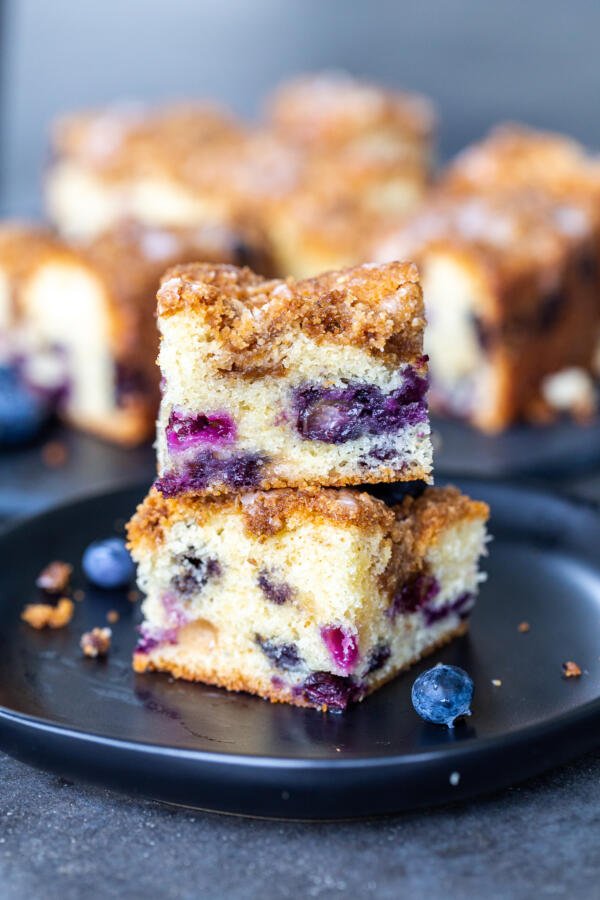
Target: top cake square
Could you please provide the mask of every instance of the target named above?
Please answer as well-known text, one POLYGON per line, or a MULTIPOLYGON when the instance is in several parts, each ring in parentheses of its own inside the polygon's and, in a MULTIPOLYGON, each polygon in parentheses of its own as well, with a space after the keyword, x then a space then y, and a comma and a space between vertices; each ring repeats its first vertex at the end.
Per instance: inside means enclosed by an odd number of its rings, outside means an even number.
POLYGON ((163 395, 158 427, 159 490, 168 497, 183 494, 219 494, 248 489, 341 485, 430 479, 432 454, 426 401, 427 361, 422 352, 424 320, 423 301, 416 268, 410 263, 393 262, 385 265, 365 265, 300 281, 262 279, 249 270, 227 265, 200 264, 178 267, 167 273, 158 294, 158 321, 161 338, 159 362, 163 379, 163 395))

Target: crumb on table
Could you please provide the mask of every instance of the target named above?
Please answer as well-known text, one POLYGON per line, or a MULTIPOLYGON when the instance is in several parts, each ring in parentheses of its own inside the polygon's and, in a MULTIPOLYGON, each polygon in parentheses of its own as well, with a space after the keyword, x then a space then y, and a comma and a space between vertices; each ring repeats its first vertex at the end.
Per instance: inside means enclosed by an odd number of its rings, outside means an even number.
POLYGON ((84 655, 91 658, 96 658, 107 654, 111 645, 112 632, 110 628, 104 627, 95 627, 90 631, 82 634, 80 641, 80 646, 84 655))
POLYGON ((109 610, 106 617, 108 622, 111 624, 113 624, 119 621, 120 615, 117 610, 109 610))
POLYGON ((62 561, 57 560, 50 563, 41 571, 36 580, 36 586, 41 589, 49 593, 61 593, 65 591, 69 584, 73 569, 71 565, 62 561))
POLYGON ((569 678, 576 678, 582 676, 582 671, 578 664, 573 661, 567 661, 562 663, 562 666, 564 677, 569 678))
POLYGON ((29 604, 25 607, 21 614, 21 619, 35 629, 40 630, 47 627, 53 629, 58 629, 64 627, 71 621, 74 611, 74 604, 69 598, 61 598, 55 606, 43 603, 29 604))
POLYGON ((76 589, 73 593, 73 597, 77 602, 81 602, 84 600, 85 596, 85 592, 81 589, 76 589))
POLYGON ((521 633, 525 633, 529 632, 530 628, 530 624, 528 622, 524 621, 518 625, 518 631, 521 633))

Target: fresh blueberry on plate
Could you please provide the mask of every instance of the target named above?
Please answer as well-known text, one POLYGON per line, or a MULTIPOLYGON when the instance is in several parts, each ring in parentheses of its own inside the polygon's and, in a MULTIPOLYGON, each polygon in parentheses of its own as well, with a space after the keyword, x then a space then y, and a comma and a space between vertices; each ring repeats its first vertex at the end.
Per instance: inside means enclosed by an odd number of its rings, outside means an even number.
POLYGON ((470 706, 473 694, 473 682, 469 675, 461 668, 441 663, 417 676, 412 688, 412 702, 416 711, 424 720, 437 724, 443 724, 452 729, 456 718, 471 714, 470 706))
POLYGON ((49 417, 49 409, 47 403, 21 380, 17 371, 13 366, 0 366, 0 447, 14 447, 27 443, 35 438, 39 433, 49 417))
POLYGON ((83 555, 82 564, 85 575, 95 586, 106 589, 114 589, 123 588, 130 584, 134 577, 135 567, 123 539, 115 536, 107 539, 95 541, 87 547, 83 555))

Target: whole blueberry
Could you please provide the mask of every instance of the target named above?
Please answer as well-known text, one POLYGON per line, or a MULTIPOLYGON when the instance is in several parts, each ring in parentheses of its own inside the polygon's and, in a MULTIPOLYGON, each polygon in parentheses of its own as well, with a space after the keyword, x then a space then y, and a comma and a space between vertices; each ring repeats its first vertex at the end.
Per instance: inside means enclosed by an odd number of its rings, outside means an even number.
POLYGON ((418 676, 412 687, 412 703, 417 713, 425 720, 437 724, 444 724, 452 728, 456 717, 471 715, 470 706, 473 694, 473 681, 465 671, 455 666, 445 665, 441 663, 418 676))
POLYGON ((24 383, 20 378, 18 373, 13 367, 0 366, 0 446, 16 446, 27 443, 37 436, 48 418, 49 412, 47 403, 24 383))
POLYGON ((82 562, 83 570, 89 581, 98 587, 108 589, 124 588, 132 581, 135 573, 135 567, 123 539, 115 536, 107 539, 95 541, 88 546, 83 555, 82 562))

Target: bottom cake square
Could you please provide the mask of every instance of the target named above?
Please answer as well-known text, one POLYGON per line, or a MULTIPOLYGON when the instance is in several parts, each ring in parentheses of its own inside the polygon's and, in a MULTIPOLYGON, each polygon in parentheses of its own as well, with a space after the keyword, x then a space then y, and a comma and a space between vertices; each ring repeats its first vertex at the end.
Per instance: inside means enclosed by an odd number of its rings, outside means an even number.
POLYGON ((163 671, 180 678, 251 692, 271 700, 337 711, 362 698, 431 651, 466 631, 481 579, 477 563, 485 550, 488 507, 450 487, 426 489, 419 497, 408 496, 394 508, 360 490, 324 488, 314 491, 275 490, 224 498, 166 499, 152 489, 128 525, 129 547, 138 566, 138 584, 145 593, 141 637, 133 657, 136 672, 163 671))

